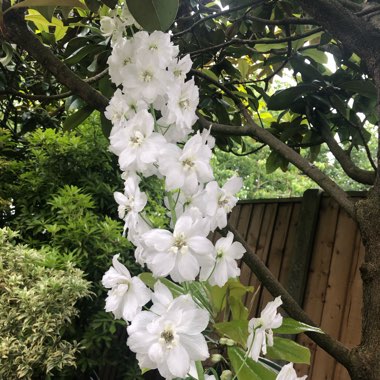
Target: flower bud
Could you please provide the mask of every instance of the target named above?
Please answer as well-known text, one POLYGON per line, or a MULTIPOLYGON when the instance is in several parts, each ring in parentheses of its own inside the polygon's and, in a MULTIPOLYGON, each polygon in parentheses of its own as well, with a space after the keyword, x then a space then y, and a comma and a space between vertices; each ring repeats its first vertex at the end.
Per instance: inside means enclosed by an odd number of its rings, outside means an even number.
POLYGON ((215 364, 219 362, 223 359, 223 356, 220 354, 213 354, 211 357, 211 362, 215 364))
POLYGON ((234 346, 235 345, 235 341, 231 339, 227 339, 225 344, 228 346, 234 346))
POLYGON ((232 380, 233 376, 233 373, 229 370, 224 370, 221 375, 220 378, 220 380, 232 380))

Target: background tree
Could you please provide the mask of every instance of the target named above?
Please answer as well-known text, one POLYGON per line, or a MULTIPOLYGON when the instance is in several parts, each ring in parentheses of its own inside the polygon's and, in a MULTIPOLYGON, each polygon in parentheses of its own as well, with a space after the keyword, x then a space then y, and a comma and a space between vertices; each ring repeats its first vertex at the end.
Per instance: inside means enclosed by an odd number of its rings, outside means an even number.
MULTIPOLYGON (((177 1, 153 1, 140 1, 128 0, 128 4, 137 21, 148 30, 171 27, 173 38, 180 47, 181 54, 190 54, 194 62, 192 74, 196 76, 200 87, 199 128, 211 127, 220 148, 246 153, 267 144, 271 150, 266 163, 269 171, 279 168, 285 170, 290 162, 314 181, 337 201, 344 210, 359 223, 367 255, 361 269, 364 292, 362 342, 352 351, 327 336, 311 335, 313 339, 347 368, 354 380, 380 378, 378 342, 380 338, 380 272, 380 185, 378 179, 378 152, 371 151, 369 141, 375 133, 379 117, 377 108, 380 85, 380 33, 377 21, 379 6, 376 2, 341 0, 272 0, 221 1, 221 5, 210 1, 181 1, 177 12, 177 1), (348 177, 371 188, 366 199, 355 204, 332 178, 309 161, 317 160, 322 143, 326 145, 348 177), (296 84, 271 95, 271 83, 286 69, 291 70, 296 84), (366 152, 368 166, 357 160, 356 150, 366 152), (337 70, 330 70, 326 64, 329 53, 333 56, 337 70), (169 18, 176 13, 176 20, 169 18)), ((9 1, 3 1, 3 12, 0 18, 4 53, 2 71, 0 76, 3 110, 2 125, 17 137, 36 126, 63 120, 63 129, 74 128, 95 109, 103 112, 108 103, 107 96, 114 91, 107 77, 106 62, 109 52, 109 40, 99 33, 99 15, 104 15, 116 5, 116 1, 86 1, 86 7, 79 1, 58 1, 50 0, 38 2, 44 8, 25 10, 22 6, 36 7, 37 2, 27 0, 12 7, 9 1)), ((294 318, 311 323, 287 293, 249 252, 245 259, 258 265, 251 268, 274 295, 282 294, 285 308, 294 318)), ((110 130, 107 121, 103 118, 103 131, 110 130)))

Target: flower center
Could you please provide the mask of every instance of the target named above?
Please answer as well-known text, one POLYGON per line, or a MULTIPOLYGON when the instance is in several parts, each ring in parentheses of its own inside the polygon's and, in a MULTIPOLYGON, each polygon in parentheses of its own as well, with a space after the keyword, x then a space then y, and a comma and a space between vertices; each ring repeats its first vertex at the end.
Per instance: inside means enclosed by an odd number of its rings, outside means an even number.
POLYGON ((178 253, 178 252, 183 254, 187 252, 188 248, 185 235, 182 233, 174 237, 174 243, 171 249, 174 253, 178 253))
POLYGON ((166 342, 164 343, 169 344, 174 340, 174 336, 172 331, 170 330, 165 330, 161 333, 161 338, 166 342))
POLYGON ((154 51, 154 50, 158 50, 158 46, 156 44, 152 43, 149 47, 149 50, 154 51))
POLYGON ((218 250, 217 252, 216 259, 217 260, 221 259, 224 255, 224 252, 222 250, 218 250))
POLYGON ((123 62, 124 66, 126 66, 131 63, 132 63, 132 61, 131 57, 126 57, 123 62))
POLYGON ((182 74, 182 70, 178 69, 176 71, 175 69, 173 73, 175 77, 180 77, 182 74))
POLYGON ((179 107, 183 110, 187 110, 189 108, 190 104, 190 103, 188 99, 182 99, 184 100, 180 100, 179 103, 179 107))
POLYGON ((142 80, 147 83, 151 81, 153 77, 153 75, 150 71, 146 70, 142 73, 142 80))
POLYGON ((224 208, 228 213, 231 209, 230 205, 230 200, 228 196, 223 195, 219 197, 218 201, 218 205, 220 208, 224 208))
POLYGON ((144 136, 141 132, 137 131, 135 131, 134 135, 130 137, 130 144, 136 147, 140 146, 144 140, 144 136))
POLYGON ((188 158, 187 158, 182 161, 182 166, 183 166, 185 170, 189 170, 193 168, 195 164, 194 163, 192 159, 188 158))

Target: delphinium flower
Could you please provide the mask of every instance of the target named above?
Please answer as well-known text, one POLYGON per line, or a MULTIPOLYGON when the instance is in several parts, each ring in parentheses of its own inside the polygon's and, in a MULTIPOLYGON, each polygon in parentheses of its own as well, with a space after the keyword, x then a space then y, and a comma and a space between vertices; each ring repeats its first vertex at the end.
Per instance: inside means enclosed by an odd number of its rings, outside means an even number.
POLYGON ((289 363, 286 365, 284 365, 279 373, 276 378, 276 380, 303 380, 307 379, 307 376, 298 377, 296 372, 293 367, 293 363, 289 363))
POLYGON ((146 110, 142 110, 133 116, 130 120, 126 122, 125 127, 121 129, 116 133, 110 136, 110 140, 111 144, 110 149, 113 153, 119 155, 119 164, 121 169, 140 172, 147 176, 153 174, 156 170, 153 164, 157 161, 161 147, 167 143, 164 137, 154 131, 154 121, 152 115, 146 110))
POLYGON ((151 292, 138 277, 131 277, 130 273, 126 267, 118 261, 119 255, 115 255, 112 261, 113 265, 104 275, 102 281, 103 286, 110 289, 107 296, 105 310, 114 314, 115 318, 122 318, 126 321, 131 321, 146 303, 150 301, 151 297, 151 292))
POLYGON ((141 212, 144 208, 147 202, 147 198, 146 194, 140 191, 138 184, 137 176, 131 176, 124 181, 125 188, 124 193, 114 192, 114 198, 119 205, 118 208, 118 212, 119 218, 124 220, 125 224, 124 230, 128 230, 128 239, 133 242, 135 240, 135 236, 147 231, 146 223, 140 215, 141 212))
POLYGON ((272 330, 281 326, 283 318, 282 318, 281 314, 277 313, 277 308, 283 304, 280 296, 273 301, 268 303, 262 311, 260 317, 261 318, 254 318, 249 321, 249 336, 247 341, 248 355, 257 362, 261 351, 265 356, 267 346, 273 346, 273 334, 272 330))
MULTIPOLYGON (((176 377, 183 378, 187 375, 193 362, 205 360, 209 355, 206 341, 202 333, 207 327, 209 320, 208 312, 198 307, 189 295, 181 295, 169 303, 163 313, 159 315, 151 311, 143 311, 138 314, 127 329, 129 336, 127 344, 132 351, 136 353, 139 364, 141 368, 157 368, 161 375, 166 379, 170 380, 176 377)), ((161 298, 157 294, 155 298, 161 298)))
POLYGON ((237 242, 233 242, 233 235, 230 231, 225 238, 219 238, 215 245, 215 253, 214 262, 211 262, 203 266, 201 271, 200 278, 202 280, 207 280, 212 285, 217 285, 221 287, 227 282, 229 278, 234 278, 240 275, 240 269, 237 264, 237 260, 241 258, 245 252, 245 250, 241 243, 237 242))
POLYGON ((165 176, 166 189, 170 191, 180 188, 186 193, 193 194, 198 188, 198 184, 207 182, 213 179, 212 169, 210 165, 211 149, 203 143, 202 138, 200 134, 196 134, 188 140, 182 150, 174 144, 167 144, 161 151, 159 159, 159 172, 165 176))
POLYGON ((172 232, 162 229, 153 229, 145 233, 141 237, 141 241, 145 251, 146 262, 149 268, 156 277, 164 277, 170 275, 175 282, 193 281, 198 274, 201 266, 212 260, 212 255, 214 248, 213 244, 206 238, 209 231, 207 220, 202 219, 194 220, 191 216, 183 215, 177 221, 172 232))

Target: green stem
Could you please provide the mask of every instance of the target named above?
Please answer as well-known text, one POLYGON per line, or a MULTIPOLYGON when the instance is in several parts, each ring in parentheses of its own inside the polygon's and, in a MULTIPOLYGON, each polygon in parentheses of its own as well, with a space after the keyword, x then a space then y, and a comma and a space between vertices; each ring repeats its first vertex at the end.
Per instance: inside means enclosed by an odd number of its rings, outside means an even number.
POLYGON ((205 380, 204 371, 203 366, 201 361, 196 361, 195 364, 197 372, 198 378, 198 380, 205 380))

